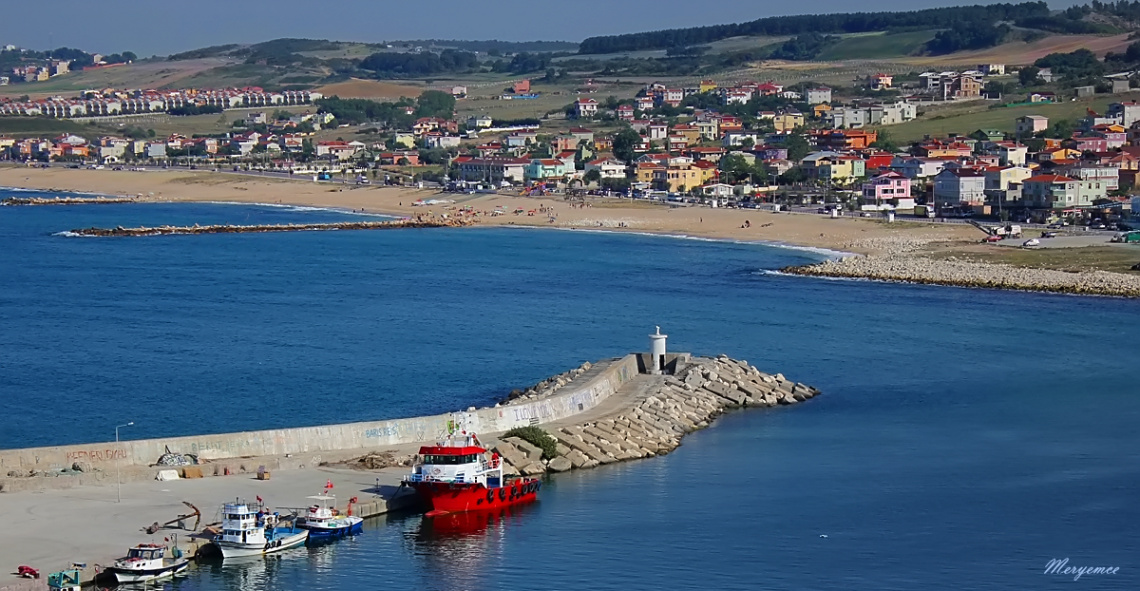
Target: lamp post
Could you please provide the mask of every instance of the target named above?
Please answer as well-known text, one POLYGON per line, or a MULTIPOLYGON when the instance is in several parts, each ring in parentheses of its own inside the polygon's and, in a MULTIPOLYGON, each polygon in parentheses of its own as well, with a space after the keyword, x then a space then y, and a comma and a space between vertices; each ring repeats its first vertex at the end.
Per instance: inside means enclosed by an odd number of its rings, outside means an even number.
MULTIPOLYGON (((116 463, 117 497, 117 502, 121 502, 121 476, 120 467, 121 459, 117 458, 116 463)), ((134 425, 133 421, 123 425, 119 425, 115 427, 115 432, 116 450, 119 446, 119 429, 125 427, 132 426, 134 425)))

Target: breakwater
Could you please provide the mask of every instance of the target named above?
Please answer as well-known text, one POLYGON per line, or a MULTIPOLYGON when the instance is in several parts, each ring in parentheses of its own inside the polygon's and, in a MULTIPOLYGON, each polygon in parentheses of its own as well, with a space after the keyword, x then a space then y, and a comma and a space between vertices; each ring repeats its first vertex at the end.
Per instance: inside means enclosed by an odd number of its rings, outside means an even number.
POLYGON ((30 206, 63 205, 104 204, 130 203, 135 202, 135 199, 126 197, 120 198, 98 197, 57 197, 53 198, 33 197, 11 197, 0 199, 0 205, 5 206, 30 206))
POLYGON ((397 220, 377 221, 363 221, 299 224, 220 225, 167 226, 124 228, 125 227, 105 228, 90 228, 74 229, 65 234, 73 236, 96 237, 133 237, 167 235, 186 235, 283 232, 312 231, 406 229, 419 228, 461 227, 469 224, 458 220, 410 218, 397 220))
MULTIPOLYGON (((722 355, 716 358, 693 358, 683 355, 675 360, 672 375, 641 375, 625 389, 622 403, 550 424, 544 428, 557 442, 554 457, 545 457, 542 449, 530 442, 517 437, 504 438, 494 448, 504 459, 510 472, 531 476, 547 473, 590 468, 615 462, 666 454, 677 448, 685 434, 706 427, 719 415, 731 408, 785 406, 808 400, 820 393, 813 387, 787 380, 782 374, 768 374, 747 363, 722 355)), ((532 400, 533 393, 517 400, 532 400)))
POLYGON ((1076 273, 1054 270, 1029 268, 1000 264, 895 254, 896 255, 851 257, 808 265, 781 268, 781 272, 805 276, 867 279, 938 285, 1088 295, 1101 295, 1136 298, 1140 296, 1140 276, 1100 271, 1087 271, 1076 273))

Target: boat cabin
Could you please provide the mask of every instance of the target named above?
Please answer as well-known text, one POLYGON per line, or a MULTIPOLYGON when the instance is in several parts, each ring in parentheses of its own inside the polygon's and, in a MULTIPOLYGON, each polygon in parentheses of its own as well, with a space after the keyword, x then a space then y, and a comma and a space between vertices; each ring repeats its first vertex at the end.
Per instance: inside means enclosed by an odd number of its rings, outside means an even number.
POLYGON ((487 449, 472 445, 457 446, 440 444, 435 446, 424 446, 419 449, 420 461, 414 468, 410 478, 411 482, 442 482, 462 484, 482 484, 490 488, 501 486, 502 476, 501 463, 497 455, 490 458, 486 456, 487 449))
POLYGON ((129 548, 127 559, 150 560, 161 559, 165 557, 166 547, 155 544, 141 544, 133 548, 129 548))
POLYGON ((243 502, 237 502, 232 504, 228 503, 223 506, 222 517, 222 541, 245 544, 262 544, 266 541, 265 528, 274 526, 275 516, 264 514, 259 506, 255 507, 243 502))

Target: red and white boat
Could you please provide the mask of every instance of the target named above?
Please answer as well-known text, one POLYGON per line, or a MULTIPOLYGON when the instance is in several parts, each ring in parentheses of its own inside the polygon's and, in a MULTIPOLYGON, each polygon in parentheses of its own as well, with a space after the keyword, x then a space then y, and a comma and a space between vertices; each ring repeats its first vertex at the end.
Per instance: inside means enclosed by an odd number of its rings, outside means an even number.
POLYGON ((433 446, 424 446, 419 449, 420 460, 404 483, 414 489, 427 504, 429 517, 451 513, 495 509, 535 500, 542 483, 537 478, 504 479, 501 458, 496 454, 489 454, 473 434, 464 436, 464 441, 458 445, 452 440, 433 446))

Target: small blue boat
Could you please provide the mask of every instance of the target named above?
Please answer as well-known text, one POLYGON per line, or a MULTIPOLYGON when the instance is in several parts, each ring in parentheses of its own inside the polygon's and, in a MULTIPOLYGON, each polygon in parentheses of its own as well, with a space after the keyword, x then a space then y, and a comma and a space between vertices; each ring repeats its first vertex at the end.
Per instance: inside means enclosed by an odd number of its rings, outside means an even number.
POLYGON ((308 530, 310 540, 318 541, 342 537, 361 533, 363 520, 360 516, 342 515, 330 507, 330 502, 335 504, 335 496, 327 493, 306 498, 317 500, 317 504, 310 506, 306 515, 297 520, 298 527, 308 530))

